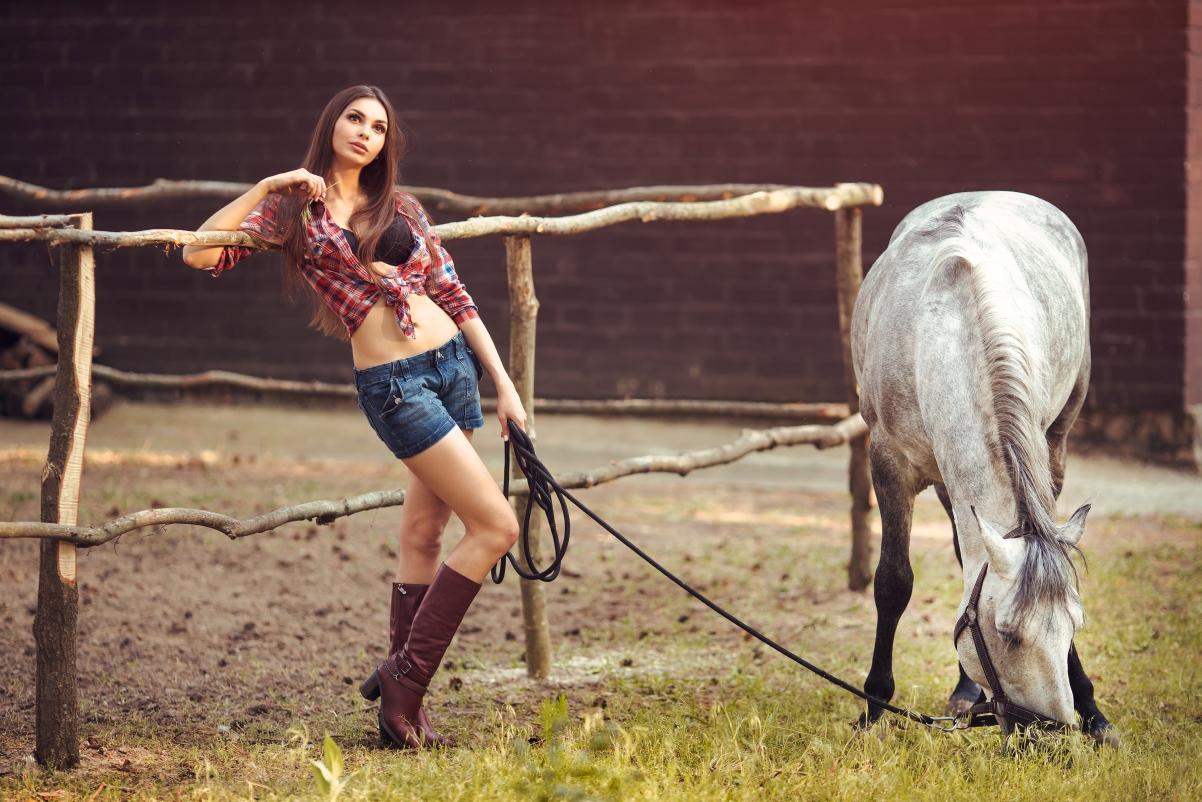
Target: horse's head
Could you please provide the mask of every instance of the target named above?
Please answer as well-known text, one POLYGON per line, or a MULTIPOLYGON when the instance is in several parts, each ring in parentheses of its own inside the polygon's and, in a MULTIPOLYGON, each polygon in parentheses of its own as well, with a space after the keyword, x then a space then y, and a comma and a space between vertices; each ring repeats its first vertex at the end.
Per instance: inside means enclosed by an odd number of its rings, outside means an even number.
MULTIPOLYGON (((1063 527, 1055 527, 1055 539, 1036 536, 1006 535, 977 515, 988 563, 976 610, 980 631, 1002 693, 1009 702, 1069 726, 1076 722, 1068 672, 1068 655, 1075 633, 1083 625, 1084 611, 1076 586, 1070 554, 1082 536, 1089 505, 1082 506, 1063 527)), ((965 671, 993 697, 998 697, 999 688, 992 688, 970 633, 964 630, 957 640, 957 651, 965 671)), ((979 573, 966 574, 966 592, 959 610, 964 613, 979 573)), ((1003 719, 1002 725, 1007 734, 1014 729, 1015 721, 1003 719)))

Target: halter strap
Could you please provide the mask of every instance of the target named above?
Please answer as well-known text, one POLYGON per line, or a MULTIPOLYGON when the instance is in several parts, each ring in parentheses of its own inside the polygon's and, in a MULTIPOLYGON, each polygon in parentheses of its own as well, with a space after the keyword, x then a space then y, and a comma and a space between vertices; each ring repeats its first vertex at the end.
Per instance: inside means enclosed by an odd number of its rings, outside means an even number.
POLYGON ((965 627, 969 629, 978 658, 993 697, 985 702, 973 705, 966 713, 972 718, 969 726, 985 726, 1007 720, 1026 726, 1037 726, 1043 729, 1071 729, 1071 725, 1042 715, 1009 701, 1003 690, 987 648, 980 625, 978 609, 980 596, 989 565, 985 563, 982 567, 963 613, 955 624, 953 642, 957 643, 965 627))

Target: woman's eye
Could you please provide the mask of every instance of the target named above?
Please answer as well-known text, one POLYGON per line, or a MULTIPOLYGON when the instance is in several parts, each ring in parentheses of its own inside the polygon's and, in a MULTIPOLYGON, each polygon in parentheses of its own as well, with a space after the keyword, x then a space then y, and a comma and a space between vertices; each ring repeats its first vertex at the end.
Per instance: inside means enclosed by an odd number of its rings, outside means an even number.
POLYGON ((386 129, 382 126, 376 126, 375 129, 377 133, 384 134, 386 129))
POLYGON ((359 122, 360 119, 358 115, 354 114, 350 114, 349 116, 348 114, 348 119, 352 122, 359 122))

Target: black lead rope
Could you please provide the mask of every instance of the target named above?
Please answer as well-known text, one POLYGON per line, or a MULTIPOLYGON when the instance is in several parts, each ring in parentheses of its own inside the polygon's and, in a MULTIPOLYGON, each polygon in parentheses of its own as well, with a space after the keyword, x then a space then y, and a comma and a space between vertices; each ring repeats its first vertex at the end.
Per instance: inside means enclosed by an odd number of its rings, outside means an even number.
POLYGON ((512 421, 508 421, 510 435, 506 444, 504 489, 505 497, 509 498, 510 448, 519 468, 527 480, 529 489, 521 531, 522 552, 528 571, 523 569, 513 554, 507 554, 492 570, 492 580, 499 585, 504 579, 507 560, 522 578, 550 582, 557 577, 568 548, 570 528, 567 500, 571 502, 615 538, 679 587, 722 617, 775 651, 831 683, 884 710, 941 731, 949 731, 995 723, 990 721, 964 723, 952 716, 934 717, 896 706, 868 694, 805 660, 753 628, 707 598, 663 566, 602 519, 560 485, 537 457, 529 436, 512 421), (554 556, 547 568, 538 571, 530 553, 530 526, 533 509, 536 504, 546 514, 554 547, 554 556), (564 533, 561 541, 558 533, 555 515, 556 499, 562 511, 564 533))

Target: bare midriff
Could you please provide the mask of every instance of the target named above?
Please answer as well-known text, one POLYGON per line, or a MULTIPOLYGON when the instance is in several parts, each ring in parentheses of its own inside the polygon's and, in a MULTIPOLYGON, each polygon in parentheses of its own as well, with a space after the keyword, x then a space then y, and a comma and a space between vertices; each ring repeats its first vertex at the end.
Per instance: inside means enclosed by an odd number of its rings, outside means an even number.
POLYGON ((416 337, 411 339, 402 332, 397 321, 394 309, 389 307, 382 298, 377 301, 351 338, 354 366, 360 370, 406 358, 437 348, 452 339, 459 330, 457 325, 445 311, 425 295, 410 294, 407 299, 416 337))

